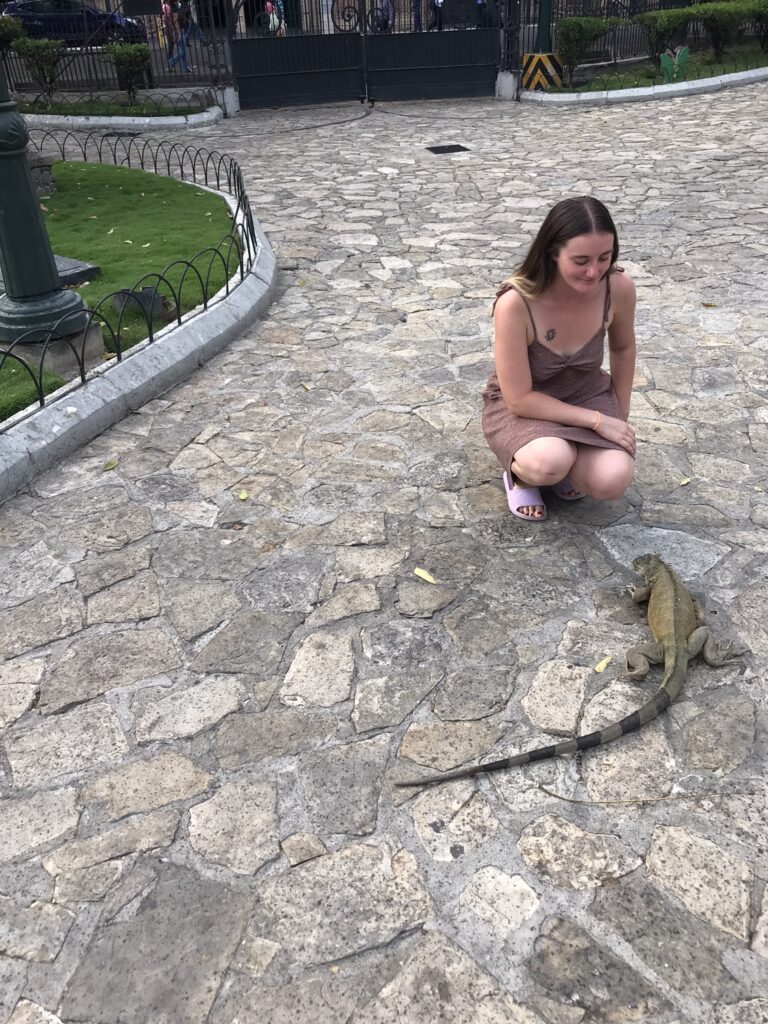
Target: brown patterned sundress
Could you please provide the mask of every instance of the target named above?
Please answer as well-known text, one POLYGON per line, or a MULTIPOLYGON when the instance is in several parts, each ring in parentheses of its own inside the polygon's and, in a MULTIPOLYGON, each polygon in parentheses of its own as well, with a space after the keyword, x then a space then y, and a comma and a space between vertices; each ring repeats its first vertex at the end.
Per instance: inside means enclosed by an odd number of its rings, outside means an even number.
MULTIPOLYGON (((522 295, 533 326, 534 338, 528 349, 532 388, 569 404, 598 411, 603 415, 620 418, 619 404, 610 375, 602 369, 607 322, 610 305, 610 273, 606 277, 606 295, 601 326, 584 345, 568 356, 558 354, 540 342, 529 304, 522 295)), ((542 437, 560 437, 580 444, 622 450, 621 446, 600 436, 591 429, 565 425, 561 423, 517 416, 507 406, 502 396, 497 375, 494 369, 483 393, 482 429, 489 445, 504 469, 508 470, 517 450, 533 440, 542 437)))

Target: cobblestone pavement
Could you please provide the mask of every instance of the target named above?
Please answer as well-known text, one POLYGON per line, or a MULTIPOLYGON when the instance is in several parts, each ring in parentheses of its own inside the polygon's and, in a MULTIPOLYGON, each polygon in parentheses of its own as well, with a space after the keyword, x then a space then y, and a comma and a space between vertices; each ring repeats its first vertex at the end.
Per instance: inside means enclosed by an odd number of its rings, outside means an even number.
POLYGON ((256 208, 282 262, 281 293, 268 318, 185 384, 124 421, 0 509, 0 628, 4 795, 0 807, 0 1018, 18 1024, 439 1024, 618 1024, 625 1021, 754 1024, 768 1020, 768 802, 764 768, 768 507, 768 334, 765 247, 768 234, 768 86, 697 98, 565 113, 482 101, 318 110, 252 114, 215 129, 208 141, 242 160, 256 208), (507 513, 499 472, 479 432, 479 389, 491 366, 489 303, 495 284, 510 272, 547 207, 565 194, 596 193, 613 209, 639 293, 639 365, 632 413, 640 442, 635 485, 622 502, 557 504, 545 525, 524 524, 507 513), (611 721, 644 701, 659 679, 632 686, 622 675, 622 651, 646 634, 643 614, 627 597, 632 556, 647 549, 665 555, 703 597, 715 630, 749 645, 752 655, 722 670, 694 663, 679 703, 661 720, 601 751, 419 792, 393 789, 394 779, 516 751, 611 721), (436 156, 425 146, 461 142, 469 152, 436 156))

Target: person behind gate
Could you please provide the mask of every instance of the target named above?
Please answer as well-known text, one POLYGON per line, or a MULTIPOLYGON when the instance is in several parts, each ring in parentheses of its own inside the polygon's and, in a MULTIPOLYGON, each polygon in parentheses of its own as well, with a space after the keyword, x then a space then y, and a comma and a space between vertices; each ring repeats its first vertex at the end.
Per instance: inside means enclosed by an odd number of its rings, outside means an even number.
POLYGON ((570 501, 588 496, 607 500, 619 498, 633 481, 636 435, 628 420, 635 363, 635 288, 630 276, 617 266, 619 244, 615 226, 607 207, 591 196, 562 200, 549 211, 520 267, 500 287, 494 305, 494 369, 483 393, 482 431, 501 465, 510 512, 522 519, 539 523, 548 517, 540 487, 550 487, 559 498, 570 501), (607 332, 610 373, 601 369, 607 332))

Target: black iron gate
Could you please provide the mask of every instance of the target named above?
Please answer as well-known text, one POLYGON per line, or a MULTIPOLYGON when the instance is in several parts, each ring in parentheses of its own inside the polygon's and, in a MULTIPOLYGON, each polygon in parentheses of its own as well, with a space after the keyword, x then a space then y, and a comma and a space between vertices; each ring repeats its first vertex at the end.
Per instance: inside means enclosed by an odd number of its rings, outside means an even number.
POLYGON ((497 0, 246 0, 233 8, 230 44, 233 70, 243 108, 333 102, 354 99, 364 101, 493 95, 500 61, 501 20, 497 0))

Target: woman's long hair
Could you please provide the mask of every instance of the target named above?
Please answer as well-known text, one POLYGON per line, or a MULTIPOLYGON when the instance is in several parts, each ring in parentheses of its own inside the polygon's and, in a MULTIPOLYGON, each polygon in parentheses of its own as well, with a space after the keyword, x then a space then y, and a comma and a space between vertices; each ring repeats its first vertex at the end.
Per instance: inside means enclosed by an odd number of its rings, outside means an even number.
POLYGON ((555 278, 556 268, 554 257, 569 240, 580 235, 602 232, 613 234, 612 270, 618 259, 619 246, 616 228, 609 212, 603 203, 593 197, 584 196, 562 200, 550 210, 540 228, 523 262, 517 270, 503 282, 496 294, 496 300, 507 291, 514 288, 527 298, 534 298, 542 294, 551 284, 555 278))

